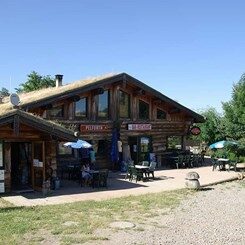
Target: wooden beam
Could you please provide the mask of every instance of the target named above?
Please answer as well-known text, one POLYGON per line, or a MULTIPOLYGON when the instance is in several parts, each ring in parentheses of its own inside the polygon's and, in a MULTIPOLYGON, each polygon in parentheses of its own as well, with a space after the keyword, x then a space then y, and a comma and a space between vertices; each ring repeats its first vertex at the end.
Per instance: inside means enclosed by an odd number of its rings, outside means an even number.
POLYGON ((17 137, 18 136, 20 132, 20 124, 19 117, 20 116, 16 115, 15 114, 14 119, 13 127, 14 133, 17 137))

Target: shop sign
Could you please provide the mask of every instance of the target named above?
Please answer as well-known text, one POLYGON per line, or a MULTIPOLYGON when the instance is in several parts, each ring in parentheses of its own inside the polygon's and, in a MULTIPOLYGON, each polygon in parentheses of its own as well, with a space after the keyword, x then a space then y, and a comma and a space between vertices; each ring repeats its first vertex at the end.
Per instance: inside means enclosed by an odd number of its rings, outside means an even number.
POLYGON ((134 130, 143 131, 150 130, 152 129, 152 125, 150 124, 128 124, 128 130, 134 130))
POLYGON ((3 144, 0 140, 0 167, 3 167, 3 144))
POLYGON ((194 135, 199 135, 201 133, 201 129, 199 127, 195 126, 193 126, 190 130, 191 134, 194 135))
POLYGON ((0 193, 4 193, 5 191, 4 181, 2 184, 0 181, 0 193))
POLYGON ((103 131, 108 130, 108 126, 106 125, 96 125, 92 124, 86 125, 82 124, 81 126, 80 124, 80 131, 103 131))
POLYGON ((0 170, 0 181, 3 181, 4 179, 4 170, 0 170))

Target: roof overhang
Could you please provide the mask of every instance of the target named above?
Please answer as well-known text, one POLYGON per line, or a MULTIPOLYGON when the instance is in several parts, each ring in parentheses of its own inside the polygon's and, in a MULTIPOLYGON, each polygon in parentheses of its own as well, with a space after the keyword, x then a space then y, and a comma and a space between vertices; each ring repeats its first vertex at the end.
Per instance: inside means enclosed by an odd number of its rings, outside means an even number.
MULTIPOLYGON (((54 137, 59 140, 66 141, 72 141, 76 140, 76 137, 74 136, 74 132, 65 128, 62 126, 52 122, 46 120, 41 118, 34 115, 18 109, 14 109, 10 111, 9 111, 4 114, 1 115, 0 122, 0 126, 12 123, 15 124, 13 125, 22 123, 26 125, 30 126, 53 137, 54 137)), ((1 130, 0 132, 0 139, 1 137, 1 130)))
POLYGON ((57 96, 59 100, 68 99, 73 96, 77 95, 77 93, 85 93, 91 90, 97 89, 106 85, 122 81, 131 83, 131 84, 140 88, 153 95, 157 98, 172 105, 174 108, 184 112, 192 118, 192 123, 200 123, 205 122, 204 117, 188 108, 184 106, 164 95, 158 91, 149 86, 133 77, 125 73, 121 73, 119 74, 95 80, 87 84, 81 84, 80 88, 79 85, 73 89, 65 90, 57 89, 57 93, 51 95, 50 96, 48 92, 47 95, 40 98, 40 96, 34 100, 29 102, 23 102, 19 107, 27 111, 29 108, 37 107, 51 103, 57 101, 57 96))

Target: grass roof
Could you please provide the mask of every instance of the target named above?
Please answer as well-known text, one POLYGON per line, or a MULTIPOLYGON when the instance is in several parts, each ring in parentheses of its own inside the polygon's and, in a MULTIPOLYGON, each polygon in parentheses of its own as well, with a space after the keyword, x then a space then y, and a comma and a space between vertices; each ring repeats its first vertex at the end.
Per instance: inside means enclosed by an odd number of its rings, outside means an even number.
MULTIPOLYGON (((59 95, 65 94, 76 90, 83 87, 94 84, 99 81, 115 76, 117 74, 113 74, 112 73, 108 74, 95 77, 87 78, 83 80, 76 81, 72 83, 60 86, 61 87, 53 87, 45 88, 40 90, 34 91, 27 93, 22 93, 18 94, 20 98, 20 103, 19 105, 20 107, 30 103, 34 103, 44 99, 59 95)), ((3 100, 3 104, 0 104, 0 116, 2 111, 3 112, 7 110, 11 110, 12 106, 9 101, 9 97, 5 97, 3 100)))

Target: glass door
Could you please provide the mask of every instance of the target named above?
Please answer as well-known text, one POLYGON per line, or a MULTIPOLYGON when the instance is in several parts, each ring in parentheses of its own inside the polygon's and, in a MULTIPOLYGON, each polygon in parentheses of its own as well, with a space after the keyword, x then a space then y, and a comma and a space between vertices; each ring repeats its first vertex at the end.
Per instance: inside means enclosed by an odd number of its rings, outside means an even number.
POLYGON ((139 147, 137 148, 139 148, 138 155, 139 162, 144 161, 149 161, 149 154, 151 151, 151 138, 146 136, 142 136, 144 137, 139 137, 138 139, 138 143, 139 147))
POLYGON ((129 143, 131 157, 135 164, 136 164, 142 161, 149 161, 149 153, 151 152, 152 146, 151 141, 151 137, 143 136, 137 136, 133 137, 129 137, 128 140, 128 145, 129 143))
POLYGON ((38 191, 42 190, 42 185, 45 179, 45 146, 44 142, 32 142, 32 179, 33 189, 38 190, 38 191))

